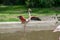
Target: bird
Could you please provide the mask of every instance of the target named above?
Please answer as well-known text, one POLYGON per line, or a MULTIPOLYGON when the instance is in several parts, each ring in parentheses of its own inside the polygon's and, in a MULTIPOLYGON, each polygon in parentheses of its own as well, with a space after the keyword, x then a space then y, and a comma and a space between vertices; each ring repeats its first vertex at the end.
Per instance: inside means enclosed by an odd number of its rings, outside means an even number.
POLYGON ((33 20, 34 21, 41 21, 41 19, 40 18, 35 16, 31 16, 31 12, 30 14, 31 10, 29 7, 28 16, 29 16, 28 19, 26 19, 22 16, 18 16, 19 19, 24 26, 24 31, 26 28, 26 24, 31 21, 33 20))
POLYGON ((59 25, 52 31, 55 32, 60 32, 60 25, 59 25))
POLYGON ((28 17, 29 15, 28 19, 26 19, 22 16, 18 16, 18 18, 22 21, 20 22, 24 24, 25 23, 28 23, 30 20, 33 21, 31 20, 36 21, 40 21, 42 20, 38 17, 34 16, 31 15, 31 9, 29 7, 28 12, 28 17))
POLYGON ((31 11, 32 11, 29 7, 28 12, 30 20, 36 21, 40 21, 42 20, 38 17, 34 16, 31 15, 31 11))
MULTIPOLYGON (((60 32, 60 25, 59 25, 52 31, 55 32, 60 32)), ((58 39, 59 40, 60 40, 60 35, 58 39)))

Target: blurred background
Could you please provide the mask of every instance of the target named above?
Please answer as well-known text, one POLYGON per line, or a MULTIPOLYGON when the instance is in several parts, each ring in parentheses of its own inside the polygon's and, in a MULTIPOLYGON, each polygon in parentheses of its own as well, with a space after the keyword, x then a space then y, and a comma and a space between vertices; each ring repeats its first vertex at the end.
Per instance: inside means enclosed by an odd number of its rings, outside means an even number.
MULTIPOLYGON (((28 8, 31 8, 32 11, 31 13, 33 16, 38 16, 40 18, 44 20, 53 20, 54 21, 54 19, 52 19, 52 17, 51 16, 54 16, 55 18, 56 14, 58 14, 59 17, 60 18, 60 0, 0 0, 0 22, 19 22, 19 19, 16 17, 21 15, 24 16, 25 18, 28 18, 28 12, 27 12, 28 8)), ((16 32, 13 33, 0 33, 0 40, 58 40, 59 39, 60 32, 56 32, 56 33, 52 32, 53 30, 32 31, 32 32, 26 32, 25 34, 24 32, 20 32, 20 30, 16 32), (25 36, 24 36, 25 35, 25 36)), ((0 25, 0 27, 5 26, 3 24, 2 25, 0 25)), ((2 30, 4 31, 2 28, 0 28, 0 32, 2 30)), ((6 26, 9 27, 8 24, 6 26)), ((14 25, 15 27, 16 25, 14 25)), ((52 25, 50 27, 52 27, 52 25)), ((6 29, 8 31, 8 29, 6 29)), ((11 28, 10 30, 12 30, 11 28)), ((19 24, 21 26, 21 25, 19 24)), ((36 26, 36 27, 38 27, 36 26)), ((60 19, 59 20, 60 20, 60 19)), ((60 23, 59 23, 60 24, 60 23)), ((12 24, 13 25, 13 24, 12 24)), ((42 24, 43 25, 43 24, 42 24)), ((48 25, 48 24, 47 25, 48 25)), ((18 26, 17 26, 18 27, 18 26)), ((33 26, 32 27, 33 27, 33 26)), ((45 27, 45 26, 44 26, 45 27)))
POLYGON ((8 22, 15 21, 13 22, 18 21, 20 20, 17 18, 17 16, 22 15, 26 18, 28 18, 28 16, 27 9, 30 8, 32 9, 32 13, 30 13, 34 16, 39 16, 37 17, 50 15, 60 14, 60 0, 0 0, 0 22, 6 22, 10 21, 8 22))

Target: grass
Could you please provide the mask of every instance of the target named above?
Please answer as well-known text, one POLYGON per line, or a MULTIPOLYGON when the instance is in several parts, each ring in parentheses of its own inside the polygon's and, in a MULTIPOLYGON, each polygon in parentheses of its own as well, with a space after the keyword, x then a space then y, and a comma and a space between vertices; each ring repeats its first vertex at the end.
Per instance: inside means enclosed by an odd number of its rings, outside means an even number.
POLYGON ((24 32, 20 32, 20 31, 14 33, 0 33, 0 40, 58 40, 58 37, 59 37, 60 33, 58 32, 57 33, 53 33, 51 30, 45 30, 45 31, 32 31, 32 32, 27 32, 24 34, 24 32), (24 35, 26 35, 24 36, 24 35))
MULTIPOLYGON (((26 13, 27 9, 25 6, 0 6, 0 13, 14 13, 15 15, 15 12, 20 13, 26 13)), ((60 13, 60 10, 56 10, 55 8, 55 10, 52 8, 30 8, 32 9, 32 13, 35 13, 40 14, 42 13, 45 14, 43 13, 48 14, 51 13, 49 14, 54 13, 60 13)))
MULTIPOLYGON (((26 18, 28 18, 27 14, 28 16, 27 9, 25 6, 0 6, 0 22, 5 22, 10 21, 8 22, 14 21, 18 21, 20 20, 16 17, 20 15, 21 15, 25 17, 26 18)), ((32 13, 30 13, 34 16, 39 16, 37 17, 41 16, 44 16, 56 14, 60 14, 60 10, 58 11, 54 10, 51 8, 30 8, 32 9, 32 13)))
MULTIPOLYGON (((23 16, 26 18, 28 18, 27 14, 28 16, 27 12, 26 14, 0 14, 0 22, 8 22, 9 21, 10 22, 19 21, 18 16, 22 15, 23 16)), ((40 13, 39 15, 37 14, 31 14, 34 16, 40 16, 40 13)), ((42 15, 42 14, 41 13, 41 15, 42 15)))

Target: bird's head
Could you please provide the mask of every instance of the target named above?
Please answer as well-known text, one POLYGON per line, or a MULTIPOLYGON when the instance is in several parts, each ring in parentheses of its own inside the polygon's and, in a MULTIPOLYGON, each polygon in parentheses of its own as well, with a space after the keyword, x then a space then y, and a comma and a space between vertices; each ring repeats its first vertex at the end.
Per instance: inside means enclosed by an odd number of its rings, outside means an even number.
POLYGON ((22 16, 18 16, 19 19, 24 20, 26 19, 22 16))
POLYGON ((18 16, 18 17, 23 24, 26 20, 23 16, 18 16))
POLYGON ((18 16, 18 18, 22 18, 22 16, 18 16))

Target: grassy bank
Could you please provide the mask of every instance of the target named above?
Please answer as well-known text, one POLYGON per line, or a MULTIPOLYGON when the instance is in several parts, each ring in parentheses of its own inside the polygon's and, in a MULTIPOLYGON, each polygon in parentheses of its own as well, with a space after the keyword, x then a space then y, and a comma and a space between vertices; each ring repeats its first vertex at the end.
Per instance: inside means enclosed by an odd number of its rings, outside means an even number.
MULTIPOLYGON (((21 15, 25 17, 26 18, 28 18, 27 14, 28 16, 27 9, 27 8, 23 6, 0 6, 0 22, 6 21, 4 22, 9 21, 18 21, 20 20, 16 17, 20 15, 21 15)), ((60 10, 56 10, 55 8, 55 10, 52 8, 30 8, 32 9, 32 13, 30 13, 34 16, 39 16, 37 17, 42 16, 51 15, 56 14, 60 14, 60 10)))
MULTIPOLYGON (((23 16, 27 19, 28 18, 28 14, 26 13, 22 14, 0 14, 0 22, 12 22, 19 21, 18 16, 22 15, 23 16)), ((34 14, 34 13, 31 15, 36 16, 43 16, 43 14, 34 14)), ((44 13, 44 15, 45 15, 45 14, 44 13)))

